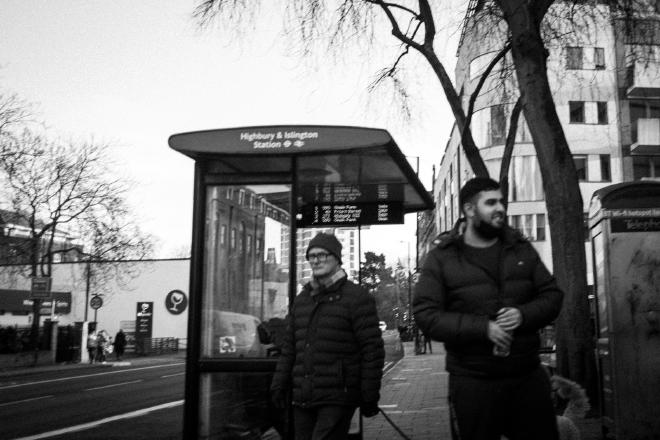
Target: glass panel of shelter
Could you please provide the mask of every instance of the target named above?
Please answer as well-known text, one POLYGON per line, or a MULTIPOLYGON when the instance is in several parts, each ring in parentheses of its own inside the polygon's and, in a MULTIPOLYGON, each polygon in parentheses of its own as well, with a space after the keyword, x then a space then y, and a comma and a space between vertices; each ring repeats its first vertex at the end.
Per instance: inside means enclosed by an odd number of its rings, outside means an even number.
POLYGON ((274 341, 280 337, 288 307, 289 280, 288 275, 290 217, 290 185, 218 185, 208 187, 206 217, 204 288, 201 330, 201 358, 228 358, 271 357, 277 353, 277 345, 274 341))
MULTIPOLYGON (((284 331, 289 299, 289 247, 291 216, 290 209, 291 185, 269 185, 212 185, 207 187, 205 232, 204 271, 201 326, 200 358, 211 360, 227 360, 276 358, 284 331)), ((269 429, 283 432, 286 417, 270 406, 270 399, 263 394, 269 389, 272 373, 251 371, 202 372, 199 381, 199 438, 261 438, 269 429)))

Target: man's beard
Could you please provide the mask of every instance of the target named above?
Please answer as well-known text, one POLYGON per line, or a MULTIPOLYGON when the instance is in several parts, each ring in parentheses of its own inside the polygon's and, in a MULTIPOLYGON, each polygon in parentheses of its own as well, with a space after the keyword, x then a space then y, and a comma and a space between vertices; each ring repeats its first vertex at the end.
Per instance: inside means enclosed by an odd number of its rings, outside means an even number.
POLYGON ((503 233, 503 227, 498 228, 482 220, 477 223, 479 224, 474 223, 474 228, 475 232, 485 240, 489 240, 500 237, 503 233))

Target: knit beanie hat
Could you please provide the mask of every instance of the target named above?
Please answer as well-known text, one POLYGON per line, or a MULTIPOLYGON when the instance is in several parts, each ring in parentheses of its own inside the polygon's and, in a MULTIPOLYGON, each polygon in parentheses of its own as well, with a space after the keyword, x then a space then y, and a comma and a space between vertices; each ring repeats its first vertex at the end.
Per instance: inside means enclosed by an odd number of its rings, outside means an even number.
POLYGON ((341 258, 342 246, 336 237, 332 234, 323 233, 319 233, 311 240, 307 249, 306 254, 307 258, 311 248, 317 247, 322 248, 326 250, 337 258, 341 265, 341 258))

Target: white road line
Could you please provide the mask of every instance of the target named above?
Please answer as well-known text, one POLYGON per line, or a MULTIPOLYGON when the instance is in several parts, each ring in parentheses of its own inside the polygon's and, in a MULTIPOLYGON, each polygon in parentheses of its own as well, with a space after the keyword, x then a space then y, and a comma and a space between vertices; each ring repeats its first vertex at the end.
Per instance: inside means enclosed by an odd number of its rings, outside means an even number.
POLYGON ((3 403, 0 404, 0 408, 2 406, 6 406, 16 404, 38 400, 54 397, 53 395, 45 395, 47 396, 42 396, 38 397, 25 399, 21 400, 3 403))
POLYGON ((169 367, 173 366, 184 365, 184 361, 179 363, 176 363, 134 368, 92 374, 66 377, 61 378, 38 381, 24 383, 18 384, 14 384, 0 387, 0 390, 4 389, 8 389, 32 385, 47 383, 64 381, 82 378, 92 377, 106 375, 122 373, 149 369, 169 367))
POLYGON ((165 378, 178 376, 186 374, 184 373, 186 372, 181 372, 179 373, 172 374, 168 375, 164 375, 160 377, 162 378, 165 378))
POLYGON ((93 428, 103 424, 112 422, 124 419, 138 417, 154 411, 170 408, 183 404, 184 400, 179 400, 143 409, 102 419, 95 421, 69 427, 34 435, 13 439, 16 440, 37 440, 61 435, 93 428))
POLYGON ((92 391, 94 390, 105 389, 120 386, 130 384, 138 383, 144 381, 141 379, 139 380, 131 381, 119 383, 103 386, 84 389, 84 391, 92 391))

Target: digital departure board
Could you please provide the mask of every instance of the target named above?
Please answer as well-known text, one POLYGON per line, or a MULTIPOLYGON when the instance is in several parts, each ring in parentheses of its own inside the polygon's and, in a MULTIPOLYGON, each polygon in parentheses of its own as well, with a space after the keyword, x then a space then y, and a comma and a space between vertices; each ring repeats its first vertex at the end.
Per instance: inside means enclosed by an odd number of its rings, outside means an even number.
POLYGON ((297 227, 333 226, 351 226, 366 225, 389 224, 402 224, 404 220, 403 206, 402 202, 388 202, 382 203, 311 204, 305 205, 298 214, 297 221, 297 227))
POLYGON ((376 184, 317 183, 313 184, 303 184, 299 187, 299 193, 302 199, 297 218, 297 227, 332 226, 349 226, 387 224, 400 224, 404 223, 403 198, 403 185, 386 183, 376 184))

